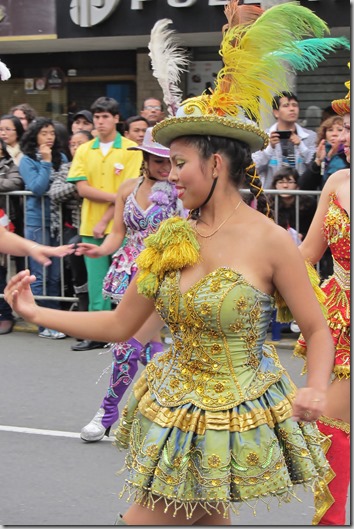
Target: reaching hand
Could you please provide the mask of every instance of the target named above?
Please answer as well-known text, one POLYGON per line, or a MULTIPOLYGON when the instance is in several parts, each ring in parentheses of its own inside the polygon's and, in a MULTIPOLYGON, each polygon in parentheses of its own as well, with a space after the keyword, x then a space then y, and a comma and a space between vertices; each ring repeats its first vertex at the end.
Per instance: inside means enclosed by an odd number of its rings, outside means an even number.
POLYGON ((86 255, 92 258, 102 257, 103 255, 100 247, 96 245, 88 243, 78 243, 75 251, 75 255, 86 255))
POLYGON ((301 142, 301 138, 294 132, 293 131, 290 137, 290 140, 294 145, 299 146, 301 142))
POLYGON ((63 257, 72 254, 74 251, 74 245, 72 244, 68 245, 64 245, 55 247, 42 245, 38 244, 39 245, 33 245, 30 250, 30 256, 41 264, 47 266, 51 264, 49 257, 63 257))
POLYGON ((277 131, 272 131, 274 132, 271 132, 269 139, 271 147, 274 149, 276 145, 280 143, 280 140, 279 135, 277 131))
POLYGON ((104 237, 105 235, 105 231, 108 224, 108 223, 109 222, 102 219, 94 226, 93 231, 93 237, 97 239, 100 239, 104 237))
POLYGON ((293 403, 293 421, 304 421, 306 422, 315 421, 324 413, 326 405, 326 393, 311 387, 306 387, 298 390, 296 397, 293 403))
POLYGON ((37 278, 29 273, 31 272, 27 269, 20 272, 10 279, 4 291, 4 295, 5 299, 15 312, 28 321, 33 321, 37 312, 38 307, 35 302, 30 286, 37 278))

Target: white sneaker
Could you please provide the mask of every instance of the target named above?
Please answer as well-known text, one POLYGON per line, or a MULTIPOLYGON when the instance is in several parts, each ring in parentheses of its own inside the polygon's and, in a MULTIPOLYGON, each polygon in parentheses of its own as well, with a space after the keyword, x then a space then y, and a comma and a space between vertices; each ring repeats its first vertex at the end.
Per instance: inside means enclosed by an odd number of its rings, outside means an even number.
POLYGON ((292 321, 290 324, 290 328, 291 332, 296 333, 300 333, 300 329, 296 322, 297 321, 292 321))
POLYGON ((47 328, 45 328, 37 335, 42 338, 53 339, 62 339, 66 338, 66 335, 65 334, 55 330, 47 328))
POLYGON ((85 426, 81 431, 80 437, 85 441, 89 442, 100 441, 106 435, 108 436, 110 431, 110 427, 108 428, 102 425, 102 419, 104 415, 105 411, 103 408, 100 408, 90 423, 85 426))

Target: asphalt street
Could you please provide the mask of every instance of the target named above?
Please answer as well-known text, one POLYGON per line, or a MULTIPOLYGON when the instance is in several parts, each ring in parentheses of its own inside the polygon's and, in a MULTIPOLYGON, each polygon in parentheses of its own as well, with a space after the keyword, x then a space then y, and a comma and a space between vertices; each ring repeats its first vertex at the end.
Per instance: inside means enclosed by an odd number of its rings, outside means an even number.
MULTIPOLYGON (((101 350, 74 352, 69 347, 75 341, 70 338, 56 341, 39 338, 30 327, 17 325, 14 332, 0 337, 1 349, 2 394, 0 415, 1 489, 0 523, 4 526, 112 526, 118 512, 124 513, 127 507, 126 499, 118 498, 125 477, 116 474, 124 465, 124 452, 119 452, 112 444, 112 438, 96 443, 84 443, 79 436, 80 429, 90 421, 97 410, 105 393, 109 378, 109 372, 102 374, 110 365, 110 354, 101 350)), ((275 526, 310 525, 314 510, 311 492, 298 488, 298 500, 279 506, 277 500, 273 500, 269 511, 264 503, 259 502, 256 517, 247 505, 243 505, 239 516, 232 516, 233 526, 275 526)), ((302 365, 300 360, 292 358, 291 348, 292 340, 284 339, 277 343, 279 356, 297 384, 302 386, 303 378, 299 375, 302 365)))

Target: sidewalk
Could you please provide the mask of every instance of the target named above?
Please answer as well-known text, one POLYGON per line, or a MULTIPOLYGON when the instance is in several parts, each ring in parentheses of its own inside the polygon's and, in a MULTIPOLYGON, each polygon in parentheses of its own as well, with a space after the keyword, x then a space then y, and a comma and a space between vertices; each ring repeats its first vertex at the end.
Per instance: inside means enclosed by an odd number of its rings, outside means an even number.
MULTIPOLYGON (((293 333, 281 333, 281 339, 277 341, 273 341, 271 337, 271 333, 268 333, 267 338, 267 342, 273 344, 275 347, 279 347, 283 349, 293 350, 297 340, 299 334, 293 333)), ((17 319, 13 329, 14 331, 23 332, 38 333, 38 327, 35 325, 25 321, 19 318, 17 319)), ((162 334, 163 338, 169 335, 163 330, 162 334)))
POLYGON ((272 344, 276 347, 280 347, 278 348, 293 350, 294 348, 299 335, 295 333, 284 333, 281 335, 281 339, 277 341, 273 341, 271 337, 271 333, 269 333, 268 336, 267 342, 272 344))

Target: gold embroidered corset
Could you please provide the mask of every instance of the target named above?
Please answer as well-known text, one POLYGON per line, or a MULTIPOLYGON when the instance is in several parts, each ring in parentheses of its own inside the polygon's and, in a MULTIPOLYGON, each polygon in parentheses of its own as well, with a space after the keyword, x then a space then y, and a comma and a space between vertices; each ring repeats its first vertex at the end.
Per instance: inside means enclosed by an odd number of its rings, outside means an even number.
POLYGON ((189 402, 207 410, 220 410, 229 408, 262 395, 269 386, 279 379, 284 372, 273 346, 264 344, 274 305, 272 297, 260 291, 247 282, 242 275, 231 269, 222 267, 204 277, 185 293, 181 293, 179 287, 180 271, 172 272, 166 275, 159 289, 156 299, 156 308, 171 330, 173 342, 168 352, 156 356, 147 366, 148 387, 162 406, 176 406, 189 402))

